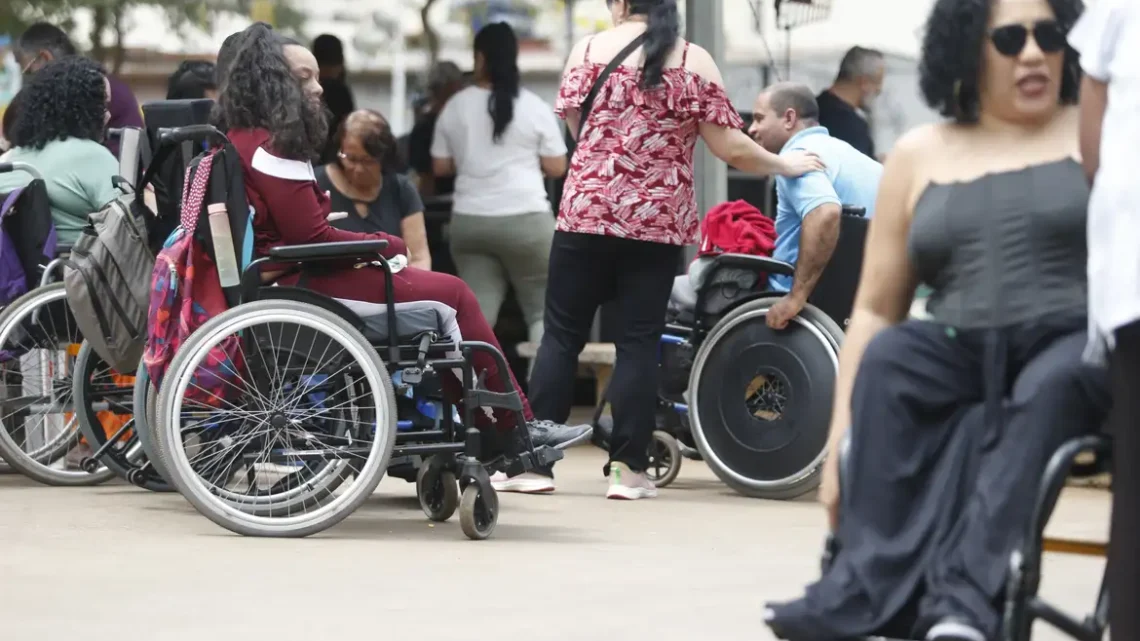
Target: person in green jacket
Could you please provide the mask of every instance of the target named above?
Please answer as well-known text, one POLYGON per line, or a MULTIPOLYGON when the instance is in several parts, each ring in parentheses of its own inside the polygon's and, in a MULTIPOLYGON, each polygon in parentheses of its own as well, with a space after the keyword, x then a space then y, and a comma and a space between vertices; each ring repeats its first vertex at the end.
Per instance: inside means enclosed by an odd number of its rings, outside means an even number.
MULTIPOLYGON (((44 176, 59 243, 72 246, 86 224, 88 215, 101 209, 120 194, 112 179, 119 171, 117 159, 102 144, 109 115, 109 85, 103 70, 96 62, 80 57, 67 57, 51 62, 42 69, 21 92, 19 110, 10 134, 6 133, 13 147, 0 158, 0 162, 20 162, 32 165, 44 176)), ((28 184, 30 177, 20 172, 0 174, 0 195, 28 184)))

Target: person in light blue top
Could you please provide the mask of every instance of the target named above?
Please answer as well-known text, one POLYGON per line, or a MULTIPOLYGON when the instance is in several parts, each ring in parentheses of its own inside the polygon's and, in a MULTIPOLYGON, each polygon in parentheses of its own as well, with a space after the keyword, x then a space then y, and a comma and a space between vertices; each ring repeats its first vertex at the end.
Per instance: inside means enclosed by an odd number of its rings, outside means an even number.
POLYGON ((838 238, 842 206, 863 207, 868 218, 873 215, 883 166, 847 143, 831 136, 826 128, 819 125, 819 108, 813 93, 807 86, 795 83, 779 83, 769 87, 756 99, 749 134, 769 151, 783 155, 793 151, 809 151, 819 155, 826 169, 795 178, 777 177, 776 245, 773 257, 796 266, 796 277, 772 276, 770 285, 773 290, 788 293, 767 314, 769 327, 781 329, 802 310, 834 251, 838 238))
MULTIPOLYGON (((9 138, 14 147, 0 157, 0 162, 21 162, 34 166, 44 178, 59 242, 66 245, 73 245, 86 225, 88 215, 101 209, 120 194, 112 180, 119 172, 118 161, 102 143, 109 114, 110 89, 106 77, 98 64, 85 58, 72 56, 55 60, 43 68, 21 92, 17 116, 9 138)), ((0 174, 0 194, 8 193, 27 184, 31 177, 21 172, 0 174)))

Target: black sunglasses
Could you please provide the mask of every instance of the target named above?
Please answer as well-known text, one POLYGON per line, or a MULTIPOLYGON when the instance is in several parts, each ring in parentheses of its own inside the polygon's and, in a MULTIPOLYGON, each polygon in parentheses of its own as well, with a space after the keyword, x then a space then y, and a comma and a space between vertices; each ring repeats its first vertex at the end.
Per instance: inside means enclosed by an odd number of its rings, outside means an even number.
POLYGON ((1048 54, 1056 53, 1062 51, 1066 45, 1066 37, 1064 31, 1055 20, 1046 20, 1034 23, 1031 27, 1020 24, 1011 24, 995 28, 990 33, 990 37, 997 51, 1004 56, 1011 57, 1019 55, 1026 46, 1030 32, 1041 51, 1048 54))

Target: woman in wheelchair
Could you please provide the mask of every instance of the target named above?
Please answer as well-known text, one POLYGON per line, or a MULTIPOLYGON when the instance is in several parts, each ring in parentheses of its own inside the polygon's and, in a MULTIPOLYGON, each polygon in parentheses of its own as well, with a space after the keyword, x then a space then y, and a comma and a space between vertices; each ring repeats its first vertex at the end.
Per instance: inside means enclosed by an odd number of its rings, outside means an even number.
POLYGON ((998 638, 1010 556, 1026 530, 1048 459, 1067 438, 1100 425, 1109 401, 1104 371, 1081 364, 1086 328, 1086 211, 1089 191, 1078 159, 1075 104, 1081 72, 1065 37, 1083 9, 1080 0, 993 0, 983 3, 938 0, 932 10, 923 47, 921 87, 927 102, 950 120, 910 131, 888 156, 852 319, 843 345, 821 498, 829 512, 837 549, 824 574, 796 601, 768 606, 766 621, 779 637, 796 641, 839 640, 871 635, 950 640, 988 641, 998 638), (928 321, 905 320, 917 284, 932 286, 928 321), (841 486, 839 475, 839 446, 849 425, 851 435, 841 486))
MULTIPOLYGON (((320 101, 321 91, 316 60, 307 49, 260 24, 249 27, 219 95, 219 117, 226 124, 228 136, 241 157, 248 201, 254 212, 254 254, 265 257, 271 248, 292 245, 383 239, 389 242, 384 258, 406 257, 406 245, 399 237, 381 232, 355 232, 333 228, 328 221, 331 209, 329 196, 318 186, 310 161, 322 148, 328 131, 320 101)), ((463 340, 484 342, 499 347, 495 335, 483 316, 470 289, 457 277, 407 266, 394 273, 396 303, 434 307, 463 340)), ((380 268, 356 268, 350 263, 345 269, 306 276, 303 286, 335 298, 366 303, 384 303, 384 274, 380 268)), ((524 414, 536 445, 556 447, 589 438, 590 426, 572 427, 534 420, 527 401, 523 397, 524 414)), ((475 371, 486 374, 486 386, 493 392, 511 391, 502 389, 494 358, 481 352, 473 355, 475 371)), ((501 433, 514 429, 514 413, 496 409, 493 423, 501 433)), ((459 382, 448 375, 443 381, 453 401, 459 400, 459 382)), ((492 426, 492 420, 481 412, 474 413, 481 429, 492 426)), ((283 276, 278 282, 283 285, 298 285, 299 276, 283 276)))
MULTIPOLYGON (((119 173, 118 161, 102 144, 109 113, 110 95, 109 83, 100 66, 87 58, 71 56, 51 62, 35 75, 20 94, 19 116, 5 133, 14 147, 3 155, 3 162, 22 162, 33 166, 44 176, 53 219, 60 243, 73 245, 91 213, 99 210, 120 194, 111 180, 119 173)), ((28 175, 16 172, 0 175, 0 195, 25 185, 28 175)))

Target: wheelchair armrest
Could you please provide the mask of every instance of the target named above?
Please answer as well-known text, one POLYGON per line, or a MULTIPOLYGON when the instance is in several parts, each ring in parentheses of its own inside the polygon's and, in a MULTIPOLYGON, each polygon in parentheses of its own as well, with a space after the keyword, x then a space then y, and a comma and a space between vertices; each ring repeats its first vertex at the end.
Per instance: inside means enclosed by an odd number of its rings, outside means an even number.
POLYGON ((772 258, 745 254, 721 254, 715 258, 708 271, 710 275, 716 270, 723 267, 734 267, 764 272, 771 275, 795 276, 795 266, 772 258))
POLYGON ((284 246, 270 249, 269 256, 273 260, 283 262, 305 262, 327 260, 381 260, 381 254, 388 246, 388 240, 378 239, 377 240, 355 241, 284 246))

